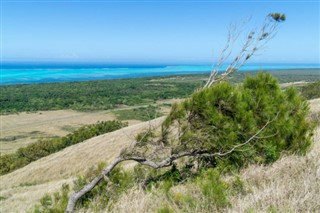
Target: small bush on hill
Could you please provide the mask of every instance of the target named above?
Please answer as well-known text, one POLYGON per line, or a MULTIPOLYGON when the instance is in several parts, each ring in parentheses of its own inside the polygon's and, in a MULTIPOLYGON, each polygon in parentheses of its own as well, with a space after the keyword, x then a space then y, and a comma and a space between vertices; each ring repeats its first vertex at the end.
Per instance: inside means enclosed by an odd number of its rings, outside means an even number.
POLYGON ((187 190, 183 193, 178 190, 168 190, 167 195, 167 199, 168 203, 165 204, 166 206, 159 209, 160 210, 166 208, 172 208, 181 210, 181 212, 197 212, 197 210, 201 209, 201 212, 209 212, 216 211, 220 208, 223 208, 230 205, 228 198, 228 184, 222 181, 220 176, 220 172, 216 169, 210 169, 206 170, 202 170, 197 177, 186 182, 186 185, 193 186, 193 193, 197 194, 189 194, 187 190), (201 200, 198 199, 201 197, 201 200))
MULTIPOLYGON (((203 150, 209 153, 224 153, 238 146, 242 147, 222 158, 218 157, 211 158, 211 165, 226 167, 232 166, 237 168, 250 163, 270 163, 278 159, 282 152, 299 153, 304 154, 310 146, 313 126, 306 118, 309 111, 309 107, 307 101, 297 93, 295 89, 291 87, 282 91, 276 79, 269 74, 261 73, 254 77, 247 77, 242 85, 232 85, 226 82, 223 82, 206 89, 201 90, 193 94, 191 98, 180 104, 174 105, 170 114, 163 123, 162 130, 170 129, 170 126, 178 125, 182 133, 180 137, 174 141, 167 141, 170 146, 174 147, 173 153, 178 153, 184 151, 199 151, 203 150), (249 143, 242 145, 241 144, 253 137, 249 143)), ((161 133, 167 137, 168 132, 165 131, 161 133)))
POLYGON ((303 96, 308 99, 311 99, 320 98, 320 80, 316 81, 312 83, 306 85, 301 88, 301 92, 302 96, 303 96))
POLYGON ((70 188, 68 184, 63 184, 61 189, 60 192, 56 192, 52 195, 46 194, 40 199, 40 204, 36 205, 32 211, 28 211, 30 212, 37 213, 63 213, 67 205, 68 201, 68 197, 70 190, 70 188))
POLYGON ((147 121, 162 116, 162 114, 157 107, 149 105, 148 107, 142 107, 134 109, 124 110, 119 110, 115 113, 117 117, 117 119, 122 120, 136 120, 147 121))

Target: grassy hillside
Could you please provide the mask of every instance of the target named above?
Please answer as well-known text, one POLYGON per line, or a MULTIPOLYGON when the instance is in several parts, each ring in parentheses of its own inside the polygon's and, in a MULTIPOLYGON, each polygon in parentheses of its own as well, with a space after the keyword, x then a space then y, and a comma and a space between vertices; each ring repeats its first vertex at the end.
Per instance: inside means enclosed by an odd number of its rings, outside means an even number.
MULTIPOLYGON (((222 82, 211 87, 197 91, 188 99, 179 104, 173 105, 172 110, 158 131, 150 130, 137 139, 136 145, 122 152, 120 159, 132 158, 132 156, 139 156, 137 161, 142 164, 146 161, 150 162, 165 162, 169 169, 148 170, 143 168, 135 168, 135 172, 110 173, 110 181, 103 182, 87 194, 80 201, 79 206, 90 209, 101 210, 112 210, 119 194, 124 193, 135 185, 142 184, 147 190, 151 188, 157 191, 163 192, 170 198, 170 188, 186 183, 199 186, 199 197, 195 198, 193 193, 183 193, 179 195, 177 211, 198 212, 199 208, 202 212, 207 212, 224 209, 233 205, 229 201, 229 197, 233 194, 242 193, 244 187, 242 180, 236 179, 230 183, 222 180, 220 176, 236 173, 239 169, 251 164, 269 164, 278 159, 282 154, 305 153, 310 144, 310 134, 313 129, 311 124, 305 119, 308 112, 307 103, 291 88, 282 91, 277 82, 270 74, 260 74, 255 78, 248 78, 241 84, 235 86, 228 83, 222 82), (178 159, 181 152, 185 156, 197 156, 199 159, 184 157, 188 160, 179 159, 170 165, 170 159, 178 159), (249 143, 259 129, 265 129, 253 142, 249 143), (231 147, 237 147, 236 152, 232 151, 231 147), (196 155, 199 151, 206 156, 196 155), (92 204, 92 200, 97 200, 96 204, 92 204), (217 153, 213 156, 209 154, 217 153), (248 142, 244 143, 249 138, 248 142)), ((89 174, 77 181, 75 191, 79 190, 96 175, 89 174)), ((170 211, 174 206, 164 206, 157 211, 170 211)))
MULTIPOLYGON (((33 207, 47 193, 58 192, 63 184, 71 184, 75 178, 77 174, 82 174, 102 161, 107 163, 117 155, 123 147, 129 146, 136 134, 150 125, 149 122, 145 122, 94 138, 87 141, 46 157, 27 166, 11 173, 0 177, 1 181, 0 192, 2 197, 0 201, 1 211, 6 212, 15 211, 22 212, 33 207)), ((235 203, 233 207, 227 208, 225 212, 245 212, 245 209, 252 209, 252 212, 271 212, 266 210, 278 209, 287 212, 287 205, 296 204, 291 207, 294 208, 298 206, 306 209, 313 205, 318 211, 320 206, 312 201, 318 200, 320 185, 314 173, 320 170, 320 128, 318 127, 315 133, 314 140, 314 145, 309 153, 305 156, 284 156, 277 162, 269 166, 253 166, 244 169, 239 173, 240 179, 244 184, 247 192, 243 194, 236 194, 229 197, 229 200, 235 203), (294 197, 286 196, 294 191, 294 197), (305 196, 305 199, 300 199, 296 196, 305 196), (270 203, 275 203, 274 209, 271 207, 270 203), (285 174, 286 179, 282 178, 285 174)), ((180 193, 192 193, 195 197, 199 195, 199 189, 193 183, 187 183, 170 189, 170 194, 174 195, 178 199, 173 204, 171 199, 162 191, 145 191, 139 187, 130 189, 127 193, 122 195, 114 204, 114 208, 113 212, 156 212, 167 207, 174 210, 182 198, 180 193)), ((313 113, 320 112, 320 99, 311 101, 311 110, 313 113)), ((160 118, 151 123, 152 126, 157 126, 164 118, 160 118)), ((126 164, 124 168, 132 168, 132 164, 126 164)), ((231 177, 223 177, 222 181, 228 181, 231 177)))
MULTIPOLYGON (((239 174, 235 176, 225 176, 218 180, 211 177, 207 174, 201 177, 203 180, 191 181, 172 187, 168 192, 161 188, 150 191, 146 191, 139 187, 134 187, 124 194, 114 203, 114 207, 111 212, 115 213, 118 212, 187 212, 191 213, 196 212, 202 213, 213 212, 232 212, 236 213, 249 212, 320 212, 320 206, 318 202, 320 198, 320 182, 318 178, 320 169, 320 128, 318 127, 315 133, 314 140, 314 145, 309 153, 305 156, 284 156, 279 160, 270 166, 253 165, 241 170, 239 174), (211 207, 207 200, 211 196, 205 194, 204 187, 207 179, 211 181, 216 187, 212 195, 220 196, 220 200, 215 199, 218 204, 214 205, 213 198, 211 198, 211 207), (220 193, 219 186, 226 191, 225 194, 220 193)), ((99 204, 94 201, 93 206, 99 204)))
MULTIPOLYGON (((288 211, 294 208, 303 211, 312 211, 320 209, 311 197, 317 197, 319 190, 319 185, 314 172, 319 170, 319 146, 319 127, 313 140, 315 144, 311 152, 304 156, 282 156, 281 160, 270 166, 253 166, 243 169, 235 175, 223 175, 221 179, 219 171, 210 170, 199 173, 195 178, 179 181, 180 174, 172 176, 180 183, 173 185, 165 179, 159 179, 160 181, 146 190, 139 187, 126 187, 125 183, 115 181, 116 185, 107 185, 111 191, 119 184, 126 189, 126 193, 115 193, 113 198, 105 208, 115 212, 206 212, 214 210, 234 212, 255 212, 288 211), (281 176, 286 170, 286 166, 290 166, 287 177, 293 179, 286 186, 281 176), (256 167, 259 173, 255 172, 248 176, 250 167, 254 171, 256 167), (282 165, 283 159, 289 159, 291 163, 282 165), (307 164, 311 166, 310 170, 302 170, 307 164), (281 164, 276 169, 272 169, 277 163, 281 164), (271 171, 275 176, 267 177, 271 171), (206 188, 214 188, 208 192, 206 188), (293 201, 298 205, 290 205, 293 201), (303 191, 305 186, 309 191, 303 191), (297 187, 303 183, 304 187, 297 187), (286 194, 284 188, 290 192, 286 194), (304 208, 298 209, 301 204, 304 208), (266 173, 260 172, 266 169, 266 173), (274 193, 269 190, 275 189, 274 193), (282 185, 287 188, 278 187, 282 185), (243 200, 247 202, 239 202, 243 200)), ((140 131, 161 123, 164 118, 160 118, 153 121, 129 127, 104 135, 93 138, 85 142, 67 148, 62 151, 47 156, 7 175, 1 176, 1 211, 5 212, 14 210, 21 211, 32 207, 42 197, 42 204, 49 205, 50 201, 47 196, 43 197, 44 193, 58 191, 62 184, 66 183, 71 184, 77 175, 83 175, 85 170, 90 174, 95 173, 98 162, 108 162, 116 156, 122 148, 130 145, 140 131)), ((133 164, 129 163, 124 165, 125 171, 118 170, 113 177, 126 177, 131 180, 130 172, 133 164)), ((94 199, 82 211, 91 211, 101 204, 99 197, 94 199)), ((319 114, 320 99, 310 102, 313 113, 319 114)), ((168 175, 176 174, 175 171, 164 171, 164 173, 154 175, 162 177, 168 175)), ((77 178, 76 184, 83 184, 82 178, 77 178)), ((144 174, 143 170, 138 174, 144 174)))
POLYGON ((308 99, 312 99, 319 98, 320 96, 320 80, 319 80, 317 81, 316 81, 312 83, 308 84, 305 86, 301 87, 301 93, 304 97, 308 99))
MULTIPOLYGON (((107 212, 157 212, 161 213, 168 212, 275 212, 316 212, 320 210, 320 206, 317 201, 320 199, 320 183, 317 178, 318 172, 320 168, 320 129, 319 125, 315 132, 314 139, 314 144, 311 150, 305 156, 291 155, 283 155, 281 159, 270 165, 260 165, 254 164, 242 169, 236 173, 227 173, 221 176, 221 171, 215 169, 203 170, 194 177, 185 179, 181 183, 179 180, 181 173, 176 170, 168 170, 154 174, 157 178, 152 180, 153 184, 149 187, 145 188, 145 183, 139 185, 133 183, 150 171, 149 169, 135 170, 134 174, 124 170, 118 170, 110 176, 110 181, 117 185, 107 184, 107 191, 104 190, 104 184, 95 191, 95 197, 88 195, 81 205, 84 207, 76 212, 100 211, 107 212), (109 193, 107 197, 112 200, 105 200, 105 194, 99 195, 99 189, 105 193, 109 193)), ((311 101, 312 113, 320 112, 320 99, 311 101)), ((43 210, 45 202, 52 199, 48 196, 44 196, 41 200, 42 205, 36 209, 43 210)), ((87 171, 86 177, 92 177, 100 169, 96 168, 87 171)), ((85 179, 79 178, 74 182, 76 185, 82 184, 85 179)))
POLYGON ((13 171, 39 159, 61 150, 67 147, 84 141, 90 138, 120 129, 128 125, 127 123, 123 123, 119 121, 114 120, 112 121, 106 121, 95 123, 97 124, 86 125, 76 130, 64 137, 57 138, 44 140, 40 140, 34 143, 30 144, 25 147, 19 148, 15 153, 2 155, 0 157, 0 175, 3 175, 13 171))
POLYGON ((68 147, 59 152, 53 154, 31 163, 24 167, 5 175, 0 176, 0 195, 1 193, 0 206, 1 212, 23 212, 30 208, 40 200, 46 193, 59 191, 63 183, 72 183, 74 178, 85 173, 86 170, 89 170, 100 162, 104 162, 108 163, 120 153, 121 149, 130 145, 138 133, 150 126, 157 126, 163 121, 163 117, 149 122, 142 123, 131 126, 87 140, 87 141, 68 147))
POLYGON ((96 123, 99 121, 108 121, 117 119, 111 112, 102 111, 88 112, 82 112, 71 110, 57 110, 53 111, 40 111, 32 113, 25 112, 17 114, 1 115, 2 121, 0 141, 0 155, 12 153, 19 149, 19 148, 35 142, 41 139, 49 139, 66 136, 68 134, 82 126, 96 123))

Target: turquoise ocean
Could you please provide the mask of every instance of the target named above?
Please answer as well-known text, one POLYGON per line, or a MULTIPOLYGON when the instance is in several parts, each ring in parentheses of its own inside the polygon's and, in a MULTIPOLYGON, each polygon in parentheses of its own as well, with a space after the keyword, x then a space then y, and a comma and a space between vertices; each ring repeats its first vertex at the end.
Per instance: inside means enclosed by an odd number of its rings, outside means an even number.
MULTIPOLYGON (((95 65, 87 66, 70 66, 63 68, 64 67, 45 65, 47 66, 17 66, 13 65, 2 66, 0 76, 0 85, 21 84, 46 83, 53 82, 70 82, 79 81, 98 80, 142 77, 153 76, 162 76, 182 74, 199 74, 211 72, 212 66, 208 65, 196 65, 160 66, 93 66, 95 65)), ((242 67, 240 71, 244 72, 262 70, 277 70, 300 69, 315 69, 315 72, 319 72, 320 64, 249 64, 242 67)), ((226 67, 222 67, 222 70, 226 67)))

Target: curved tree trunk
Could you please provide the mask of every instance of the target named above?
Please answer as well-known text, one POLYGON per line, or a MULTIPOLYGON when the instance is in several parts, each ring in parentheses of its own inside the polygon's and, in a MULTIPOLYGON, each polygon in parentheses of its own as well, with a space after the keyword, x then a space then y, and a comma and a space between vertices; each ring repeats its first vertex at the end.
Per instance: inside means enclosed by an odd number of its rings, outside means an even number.
POLYGON ((88 192, 92 190, 100 181, 112 171, 115 166, 125 160, 121 157, 116 157, 118 158, 114 159, 110 165, 104 169, 102 173, 98 176, 93 179, 90 183, 86 185, 80 190, 76 192, 73 192, 70 197, 68 202, 67 207, 65 212, 70 213, 74 211, 77 201, 84 195, 88 192))

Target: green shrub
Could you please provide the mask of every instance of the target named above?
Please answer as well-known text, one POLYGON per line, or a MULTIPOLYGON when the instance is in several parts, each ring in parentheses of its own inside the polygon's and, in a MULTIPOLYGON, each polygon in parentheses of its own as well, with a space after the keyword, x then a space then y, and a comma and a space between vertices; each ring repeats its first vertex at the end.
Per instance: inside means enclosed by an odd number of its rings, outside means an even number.
POLYGON ((164 207, 162 207, 157 210, 157 213, 174 213, 174 211, 168 207, 166 206, 164 207))
POLYGON ((310 99, 320 98, 320 80, 316 81, 312 83, 307 84, 307 85, 302 87, 301 89, 301 93, 305 98, 310 99))
POLYGON ((232 195, 239 194, 245 194, 247 191, 245 184, 246 183, 242 180, 241 180, 240 176, 236 175, 234 175, 234 180, 232 180, 229 184, 228 190, 230 194, 234 194, 232 195))
POLYGON ((182 212, 188 212, 187 210, 191 211, 189 209, 196 210, 196 207, 197 209, 199 205, 199 201, 192 196, 194 195, 185 194, 181 193, 177 192, 179 193, 172 193, 169 198, 170 198, 170 200, 173 204, 173 206, 175 206, 179 208, 179 210, 182 210, 182 212))
POLYGON ((60 191, 53 194, 54 195, 46 194, 40 199, 40 204, 38 204, 34 207, 33 212, 34 213, 64 213, 68 202, 68 195, 70 191, 69 186, 68 184, 63 184, 60 191))
POLYGON ((213 206, 217 208, 221 208, 225 207, 229 205, 227 194, 228 185, 221 180, 220 177, 220 172, 216 169, 207 169, 209 170, 203 172, 202 175, 197 178, 197 184, 199 184, 201 189, 201 191, 205 200, 207 208, 212 209, 212 205, 213 206))
POLYGON ((122 120, 137 120, 146 121, 154 119, 163 115, 159 110, 157 107, 149 105, 148 107, 142 107, 133 109, 125 110, 120 110, 115 113, 117 117, 117 119, 122 120))
POLYGON ((203 169, 199 175, 195 178, 188 180, 187 183, 190 186, 194 187, 194 194, 185 193, 168 191, 166 195, 169 202, 169 207, 174 207, 182 212, 188 212, 192 211, 197 212, 197 210, 201 209, 206 212, 212 212, 219 209, 224 208, 230 205, 228 198, 231 191, 235 192, 235 189, 230 190, 231 185, 221 180, 221 173, 218 168, 212 169, 203 169))
POLYGON ((179 141, 176 141, 174 153, 191 150, 205 150, 210 153, 226 152, 243 143, 256 134, 259 130, 264 129, 251 142, 241 146, 241 151, 236 150, 222 158, 211 158, 212 165, 222 165, 225 167, 231 166, 237 168, 250 163, 270 163, 278 159, 283 151, 304 154, 310 146, 313 126, 306 118, 309 112, 308 102, 298 94, 296 90, 291 87, 282 91, 276 79, 269 74, 264 73, 260 73, 255 77, 247 77, 242 85, 232 85, 226 82, 222 82, 209 88, 195 92, 190 99, 178 105, 173 106, 170 114, 163 123, 162 129, 166 129, 175 123, 180 123, 185 130, 179 141))
POLYGON ((184 166, 180 171, 177 167, 175 163, 170 167, 165 169, 165 168, 160 170, 158 169, 149 169, 145 170, 142 165, 138 165, 135 169, 134 168, 135 176, 140 177, 138 182, 143 182, 143 185, 147 190, 151 190, 155 188, 158 189, 163 192, 167 195, 169 195, 169 190, 174 186, 186 180, 191 177, 190 170, 186 171, 184 166), (142 176, 142 171, 144 171, 144 173, 142 176))

